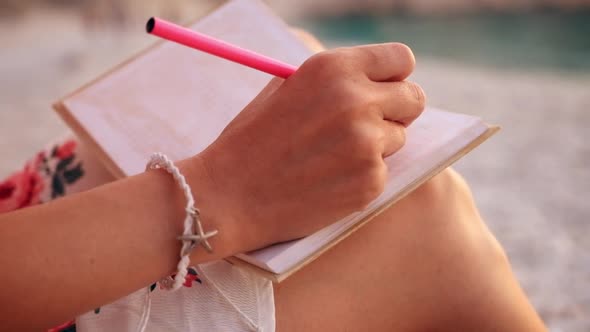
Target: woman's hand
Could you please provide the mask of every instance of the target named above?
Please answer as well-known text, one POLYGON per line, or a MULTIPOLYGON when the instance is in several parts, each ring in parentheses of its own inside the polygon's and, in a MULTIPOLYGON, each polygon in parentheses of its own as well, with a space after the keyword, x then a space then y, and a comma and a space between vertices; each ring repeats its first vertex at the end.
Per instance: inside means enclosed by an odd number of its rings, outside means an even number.
POLYGON ((383 191, 387 170, 383 158, 399 150, 404 144, 406 127, 423 112, 425 101, 424 93, 418 85, 403 80, 413 72, 415 61, 411 51, 406 45, 391 43, 338 49, 317 54, 304 63, 292 77, 285 81, 274 79, 227 127, 216 141, 197 157, 208 173, 208 184, 196 193, 200 202, 206 201, 204 208, 211 217, 233 220, 243 249, 255 249, 270 244, 305 236, 355 211, 361 210, 383 191))
MULTIPOLYGON (((177 163, 192 186, 206 230, 219 229, 219 234, 210 240, 215 251, 194 250, 191 259, 194 264, 220 259, 238 253, 306 235, 356 210, 360 210, 383 190, 386 173, 383 157, 399 149, 404 144, 404 128, 421 113, 425 99, 420 88, 414 84, 402 81, 413 71, 414 59, 410 50, 401 44, 385 44, 336 50, 318 54, 305 63, 292 77, 282 83, 275 80, 232 121, 216 141, 198 156, 177 163)), ((4 287, 0 303, 0 325, 11 330, 42 330, 104 304, 109 303, 174 272, 178 261, 180 243, 177 239, 183 228, 185 198, 172 178, 164 172, 151 171, 104 185, 45 204, 0 215, 0 243, 11 250, 0 250, 0 266, 4 267, 0 282, 4 287)), ((88 158, 84 164, 92 165, 98 162, 88 158)))

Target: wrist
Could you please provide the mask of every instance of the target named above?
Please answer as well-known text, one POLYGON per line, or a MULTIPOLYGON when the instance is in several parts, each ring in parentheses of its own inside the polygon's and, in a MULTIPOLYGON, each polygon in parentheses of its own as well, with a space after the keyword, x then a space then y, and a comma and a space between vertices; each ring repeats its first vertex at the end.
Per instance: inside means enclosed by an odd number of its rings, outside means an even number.
POLYGON ((216 229, 219 231, 218 235, 210 239, 209 241, 213 248, 213 257, 201 250, 195 250, 193 255, 205 255, 204 258, 220 259, 241 252, 246 245, 243 242, 243 238, 238 235, 241 233, 240 225, 231 208, 224 205, 223 195, 216 182, 209 172, 205 162, 201 156, 198 155, 179 162, 178 166, 190 187, 195 200, 195 206, 200 212, 202 225, 205 231, 216 229))

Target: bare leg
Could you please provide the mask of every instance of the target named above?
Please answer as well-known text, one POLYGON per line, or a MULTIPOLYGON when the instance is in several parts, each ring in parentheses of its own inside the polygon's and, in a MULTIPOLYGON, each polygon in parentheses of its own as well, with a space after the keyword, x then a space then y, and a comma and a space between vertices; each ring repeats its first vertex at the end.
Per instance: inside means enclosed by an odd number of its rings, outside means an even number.
POLYGON ((513 276, 504 252, 479 216, 468 188, 462 178, 452 170, 446 170, 385 212, 313 263, 281 284, 275 287, 278 331, 493 331, 544 331, 543 325, 513 276))

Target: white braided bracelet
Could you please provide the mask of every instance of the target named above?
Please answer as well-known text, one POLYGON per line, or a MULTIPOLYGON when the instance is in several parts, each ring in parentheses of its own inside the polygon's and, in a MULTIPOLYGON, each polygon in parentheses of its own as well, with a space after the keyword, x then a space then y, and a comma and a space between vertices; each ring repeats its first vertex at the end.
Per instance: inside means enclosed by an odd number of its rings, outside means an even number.
POLYGON ((185 178, 174 164, 168 157, 161 153, 154 153, 150 159, 146 166, 146 170, 157 169, 163 169, 173 176, 183 192, 187 202, 185 209, 186 211, 186 216, 184 220, 184 230, 182 235, 177 238, 182 241, 182 247, 180 253, 180 259, 177 266, 177 272, 173 279, 170 277, 160 280, 160 286, 165 289, 174 290, 179 289, 185 281, 190 261, 189 255, 193 248, 200 244, 209 252, 212 252, 212 248, 208 241, 209 238, 217 234, 217 229, 209 232, 204 232, 201 223, 199 210, 195 207, 195 203, 190 186, 186 182, 185 178))

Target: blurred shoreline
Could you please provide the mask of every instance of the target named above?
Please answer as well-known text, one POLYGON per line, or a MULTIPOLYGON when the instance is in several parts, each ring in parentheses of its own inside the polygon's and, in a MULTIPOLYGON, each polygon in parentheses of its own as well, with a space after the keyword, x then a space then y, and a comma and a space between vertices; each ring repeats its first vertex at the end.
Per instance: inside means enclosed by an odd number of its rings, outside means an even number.
POLYGON ((319 38, 333 42, 358 44, 377 43, 393 41, 403 42, 410 46, 419 57, 427 56, 467 65, 475 65, 521 71, 558 71, 584 75, 590 72, 590 11, 565 12, 553 11, 534 11, 526 13, 482 13, 459 16, 418 17, 400 14, 384 14, 379 16, 365 15, 346 16, 320 19, 309 19, 302 21, 303 25, 311 29, 319 38))
MULTIPOLYGON (((429 15, 458 15, 495 12, 502 13, 529 13, 533 11, 558 11, 569 12, 583 10, 590 10, 590 0, 547 0, 541 1, 519 0, 493 0, 483 1, 461 0, 380 0, 361 1, 355 0, 300 0, 296 1, 284 0, 261 0, 269 5, 283 17, 327 17, 357 14, 385 15, 394 14, 429 15)), ((130 17, 156 11, 162 15, 180 18, 189 11, 200 10, 213 7, 224 2, 224 0, 174 0, 165 2, 157 0, 105 0, 101 1, 83 0, 1 0, 0 5, 0 16, 14 16, 39 8, 53 8, 74 10, 81 16, 95 20, 109 20, 124 21, 130 17)))

